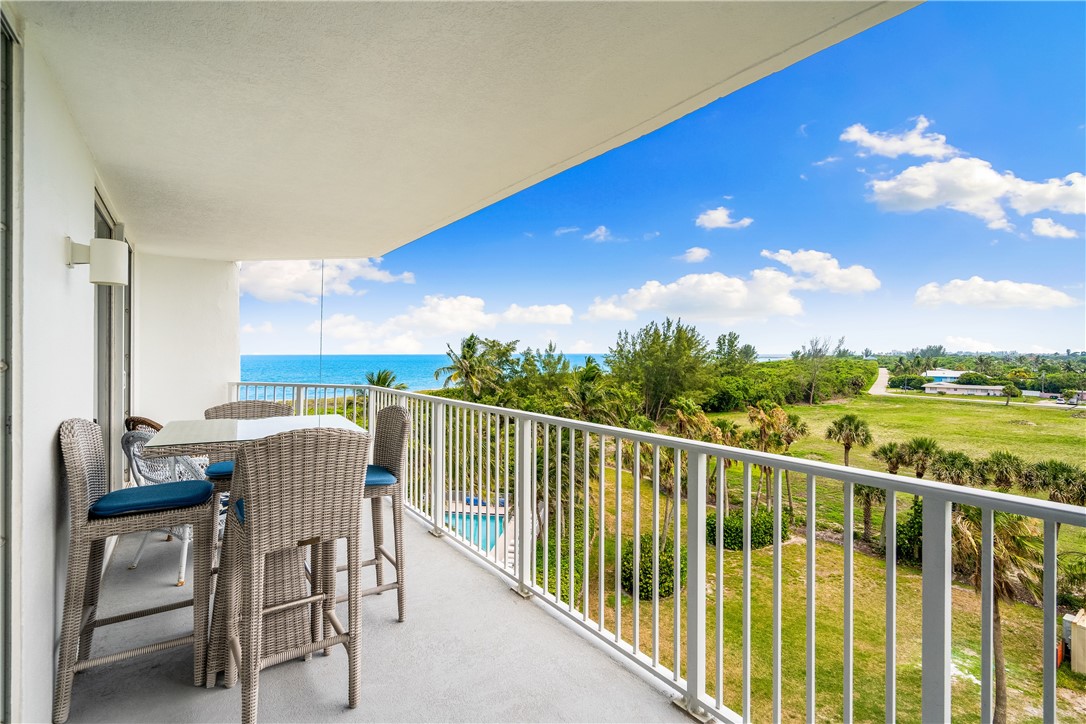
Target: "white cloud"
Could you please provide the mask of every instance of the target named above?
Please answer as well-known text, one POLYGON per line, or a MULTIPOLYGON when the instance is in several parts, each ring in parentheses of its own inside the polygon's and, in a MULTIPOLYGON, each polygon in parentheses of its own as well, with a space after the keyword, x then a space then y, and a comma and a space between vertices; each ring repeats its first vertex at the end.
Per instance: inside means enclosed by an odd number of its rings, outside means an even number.
POLYGON ((573 309, 566 304, 550 305, 534 305, 523 307, 513 303, 501 316, 502 320, 507 322, 533 324, 572 324, 573 309))
POLYGON ((793 316, 802 313, 802 302, 791 294, 795 286, 795 279, 778 270, 766 268, 752 271, 749 279, 730 277, 718 272, 686 275, 667 285, 655 280, 647 281, 640 287, 606 299, 597 298, 583 318, 590 319, 630 320, 636 318, 636 313, 646 311, 657 312, 692 320, 711 320, 726 324, 749 320, 764 320, 774 316, 793 316))
POLYGON ((1037 354, 1052 354, 1059 352, 1056 349, 1039 345, 1030 345, 1029 352, 1037 354))
POLYGON ((699 263, 710 257, 711 253, 709 249, 698 247, 690 247, 681 255, 674 258, 679 259, 689 263, 699 263))
POLYGON ((573 354, 588 354, 600 351, 595 344, 587 340, 579 339, 571 345, 570 345, 567 351, 573 354))
POLYGON ((600 225, 595 230, 584 236, 585 239, 589 239, 598 242, 603 242, 612 240, 613 238, 612 232, 604 225, 600 225))
POLYGON ((812 162, 811 166, 822 166, 831 164, 840 161, 841 159, 840 157, 831 155, 823 159, 818 161, 812 162))
POLYGON ((274 333, 274 327, 270 321, 266 321, 258 325, 247 323, 242 326, 240 331, 244 334, 253 334, 257 333, 264 334, 269 334, 274 333))
POLYGON ((955 279, 943 285, 933 282, 918 288, 915 297, 915 304, 922 306, 936 306, 947 304, 997 309, 1006 308, 1016 308, 1043 309, 1075 306, 1079 302, 1065 293, 1044 285, 1006 280, 990 281, 974 275, 967 280, 955 279))
POLYGON ((651 232, 646 232, 642 238, 647 241, 657 238, 661 235, 661 231, 653 231, 651 232))
POLYGON ((990 342, 983 341, 968 337, 956 336, 946 336, 945 341, 946 348, 953 352, 982 352, 986 353, 995 351, 995 346, 990 342))
POLYGON ((1017 178, 1007 172, 1009 204, 1021 215, 1032 214, 1047 210, 1069 214, 1086 214, 1086 175, 1079 173, 1070 173, 1062 179, 1052 178, 1042 183, 1032 182, 1017 178))
POLYGON ((885 210, 911 212, 933 209, 944 206, 979 218, 987 223, 988 228, 1006 230, 1012 229, 1000 200, 1008 191, 1007 178, 995 171, 988 162, 974 158, 956 158, 943 162, 931 162, 908 168, 890 179, 870 181, 869 186, 873 192, 873 199, 885 210))
POLYGON ((795 252, 783 250, 774 253, 767 250, 761 251, 761 256, 777 261, 788 267, 797 275, 796 288, 808 290, 827 290, 834 293, 860 293, 876 290, 881 286, 881 282, 870 268, 857 265, 842 268, 838 260, 826 252, 801 249, 795 252))
POLYGON ((924 115, 917 116, 915 128, 899 134, 887 132, 871 132, 864 125, 857 123, 847 128, 840 136, 840 140, 856 143, 860 148, 857 155, 876 155, 894 158, 904 155, 942 159, 958 155, 960 151, 946 143, 946 137, 941 134, 924 132, 932 124, 924 115))
POLYGON ((728 228, 737 229, 744 228, 753 223, 753 219, 748 217, 737 220, 731 218, 732 211, 722 206, 702 212, 697 218, 695 222, 698 227, 705 229, 728 228))
POLYGON ((554 236, 560 236, 571 233, 575 232, 580 231, 580 227, 576 226, 565 226, 557 228, 554 232, 554 236))
POLYGON ((269 302, 297 301, 314 304, 319 300, 323 289, 324 294, 349 295, 361 295, 366 291, 355 289, 350 285, 356 280, 389 283, 393 282, 414 283, 415 279, 412 271, 395 274, 379 267, 383 259, 377 258, 326 260, 322 272, 322 262, 318 260, 264 261, 241 263, 239 273, 239 286, 241 294, 247 293, 259 300, 269 302))
POLYGON ((1034 218, 1032 222, 1032 233, 1036 236, 1055 238, 1077 238, 1078 234, 1075 230, 1062 225, 1050 218, 1034 218))
MULTIPOLYGON (((393 354, 417 353, 436 345, 423 343, 433 340, 443 345, 459 335, 490 329, 501 323, 534 324, 572 324, 573 310, 567 305, 533 305, 525 307, 513 304, 501 313, 488 313, 482 298, 463 295, 458 296, 426 295, 421 305, 409 307, 407 311, 378 323, 359 319, 355 315, 338 313, 325 318, 322 333, 328 338, 344 341, 344 352, 362 354, 374 353, 393 354)), ((317 320, 307 327, 310 333, 322 332, 322 324, 317 320)))

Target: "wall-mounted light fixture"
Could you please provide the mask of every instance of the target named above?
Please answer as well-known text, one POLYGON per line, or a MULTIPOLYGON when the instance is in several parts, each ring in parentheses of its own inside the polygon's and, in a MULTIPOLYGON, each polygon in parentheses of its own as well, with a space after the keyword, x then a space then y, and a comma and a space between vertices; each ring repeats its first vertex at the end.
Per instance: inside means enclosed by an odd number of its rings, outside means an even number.
POLYGON ((126 241, 104 238, 94 238, 87 244, 76 243, 68 236, 67 241, 68 259, 67 265, 70 269, 79 264, 89 264, 89 281, 94 284, 127 286, 129 282, 129 247, 126 241))

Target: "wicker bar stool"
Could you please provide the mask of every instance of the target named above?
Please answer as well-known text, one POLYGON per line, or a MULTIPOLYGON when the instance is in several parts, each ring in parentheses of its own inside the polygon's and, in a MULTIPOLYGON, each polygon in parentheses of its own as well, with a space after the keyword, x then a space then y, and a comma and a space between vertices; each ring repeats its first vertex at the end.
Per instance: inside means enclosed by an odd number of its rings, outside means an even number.
MULTIPOLYGON (((347 650, 349 663, 349 707, 357 707, 361 684, 361 543, 361 506, 370 441, 369 433, 339 429, 315 428, 285 432, 243 445, 237 453, 237 472, 233 479, 220 576, 220 587, 227 616, 228 665, 226 679, 229 686, 239 674, 242 681, 242 721, 249 723, 257 720, 260 669, 342 643, 347 650), (265 596, 275 599, 283 573, 270 571, 267 564, 279 552, 312 545, 326 552, 320 556, 334 572, 334 545, 341 538, 347 539, 348 563, 348 625, 346 630, 333 610, 336 595, 334 574, 321 567, 311 579, 310 595, 266 605, 265 596), (269 648, 263 640, 265 617, 298 608, 310 614, 302 619, 306 643, 283 649, 269 648), (335 632, 333 636, 323 637, 325 618, 335 632)), ((304 575, 300 565, 287 577, 304 575)))
POLYGON ((101 427, 90 421, 70 418, 61 424, 59 434, 70 506, 70 543, 58 661, 53 704, 53 722, 64 723, 69 715, 74 674, 85 669, 175 647, 193 644, 193 678, 196 685, 203 683, 207 637, 211 549, 214 542, 212 485, 208 481, 194 480, 109 491, 101 427), (110 536, 191 525, 194 532, 194 566, 193 599, 99 619, 97 615, 105 542, 110 536), (189 606, 193 606, 193 632, 188 635, 102 656, 90 658, 94 629, 103 626, 189 606))
POLYGON ((363 590, 361 596, 379 594, 392 589, 397 589, 398 621, 405 621, 406 606, 403 531, 403 494, 402 475, 406 465, 407 443, 410 432, 410 413, 404 406, 394 405, 381 409, 377 414, 374 429, 374 464, 367 467, 364 499, 370 499, 374 552, 374 558, 363 562, 362 566, 375 566, 376 586, 363 590), (383 501, 386 497, 391 498, 393 515, 394 555, 384 546, 383 501), (384 563, 386 559, 396 572, 396 580, 389 583, 384 582, 384 563))

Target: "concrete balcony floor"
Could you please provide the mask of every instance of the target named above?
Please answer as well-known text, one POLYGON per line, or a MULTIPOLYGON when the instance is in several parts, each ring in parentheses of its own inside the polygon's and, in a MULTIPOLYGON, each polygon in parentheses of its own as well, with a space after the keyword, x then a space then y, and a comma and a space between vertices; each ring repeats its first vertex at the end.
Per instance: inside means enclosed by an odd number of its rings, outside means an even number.
MULTIPOLYGON (((471 560, 451 541, 433 538, 420 522, 406 515, 408 614, 405 623, 397 622, 395 592, 364 598, 363 693, 358 709, 347 709, 347 652, 339 645, 328 658, 316 653, 309 662, 293 661, 266 669, 261 674, 259 718, 268 722, 383 722, 690 721, 661 690, 619 663, 608 653, 544 609, 545 604, 520 598, 502 578, 471 560)), ((241 713, 241 687, 200 689, 191 685, 191 648, 183 647, 89 670, 76 676, 70 722, 202 722, 237 721, 241 713)), ((104 578, 100 616, 173 600, 184 594, 174 586, 180 544, 155 533, 137 570, 127 570, 141 536, 128 536, 120 540, 104 578)), ((179 635, 191 627, 191 608, 98 629, 92 655, 179 635)), ((391 511, 384 516, 391 545, 391 511)), ((346 603, 340 605, 340 617, 346 622, 346 603)), ((370 568, 363 581, 373 581, 370 568)))

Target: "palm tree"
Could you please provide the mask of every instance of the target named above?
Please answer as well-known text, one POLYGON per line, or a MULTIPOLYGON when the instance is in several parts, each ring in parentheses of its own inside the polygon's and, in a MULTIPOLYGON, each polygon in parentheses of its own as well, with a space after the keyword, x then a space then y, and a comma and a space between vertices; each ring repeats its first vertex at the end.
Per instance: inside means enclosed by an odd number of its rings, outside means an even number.
POLYGON ((905 445, 907 465, 913 466, 916 478, 921 479, 925 476, 927 469, 938 457, 941 452, 941 448, 935 439, 921 436, 912 438, 905 445))
MULTIPOLYGON (((1048 493, 1049 500, 1073 505, 1086 506, 1086 471, 1080 466, 1055 459, 1036 463, 1026 468, 1019 481, 1023 489, 1030 492, 1041 491, 1048 493)), ((1062 525, 1057 521, 1057 539, 1062 525)))
POLYGON ((1008 489, 1023 479, 1026 466, 1023 460, 1018 456, 1006 450, 995 450, 978 464, 980 478, 1004 490, 1008 489))
POLYGON ((853 446, 865 447, 871 444, 873 439, 867 421, 854 414, 846 414, 831 422, 826 432, 826 439, 842 444, 844 448, 844 465, 849 466, 849 453, 853 446))
POLYGON ((974 463, 968 455, 959 451, 944 451, 936 458, 931 467, 934 476, 940 481, 957 485, 967 485, 975 478, 974 463))
MULTIPOLYGON (((783 448, 782 454, 789 455, 789 446, 799 439, 807 436, 811 433, 808 424, 800 418, 798 414, 788 413, 779 432, 783 448)), ((785 469, 785 480, 789 511, 794 511, 794 507, 790 482, 789 471, 785 469)))
POLYGON ((573 373, 571 384, 563 390, 565 397, 562 410, 571 417, 586 421, 613 425, 617 423, 613 396, 600 367, 592 357, 587 357, 584 366, 573 373))
POLYGON ((870 542, 871 536, 872 507, 874 502, 886 501, 886 492, 883 488, 856 484, 853 490, 853 497, 861 502, 863 509, 863 539, 870 542))
MULTIPOLYGON (((756 428, 756 440, 755 449, 764 452, 768 452, 781 445, 780 431, 787 420, 787 413, 779 406, 763 402, 756 406, 748 406, 748 419, 756 428)), ((770 469, 765 466, 758 466, 761 478, 759 484, 755 502, 756 511, 760 501, 762 479, 766 482, 767 509, 771 504, 772 496, 771 488, 770 469)))
POLYGON ((454 384, 468 391, 471 397, 477 398, 485 387, 493 383, 494 371, 487 361, 483 340, 474 334, 462 339, 459 353, 448 344, 447 355, 450 361, 449 365, 437 369, 434 373, 435 381, 444 377, 443 388, 454 384))
POLYGON ((380 387, 398 390, 404 390, 408 389, 407 383, 398 382, 395 372, 389 369, 381 369, 375 372, 366 372, 366 378, 367 384, 371 386, 380 387))
MULTIPOLYGON (((897 475, 901 466, 908 464, 908 457, 906 447, 896 442, 888 442, 878 447, 872 452, 872 456, 884 464, 890 474, 897 475)), ((887 519, 886 510, 890 504, 896 504, 896 495, 886 497, 885 502, 883 520, 881 531, 881 539, 884 546, 886 542, 886 523, 887 519)))
MULTIPOLYGON (((734 422, 730 420, 719 419, 713 422, 719 431, 721 444, 734 447, 739 445, 741 433, 739 426, 734 422)), ((723 491, 718 491, 718 493, 722 493, 724 497, 724 516, 730 515, 730 504, 726 470, 732 466, 733 461, 726 458, 722 458, 721 463, 725 468, 725 473, 722 478, 723 484, 723 491)))
MULTIPOLYGON (((1016 589, 1025 589, 1035 596, 1041 580, 1042 548, 1039 537, 1025 517, 996 510, 993 514, 993 585, 992 638, 995 673, 995 700, 993 724, 1007 724, 1007 681, 1000 604, 1016 601, 1016 589)), ((981 510, 971 506, 962 506, 953 516, 953 544, 955 567, 969 571, 975 590, 981 592, 981 510)))

